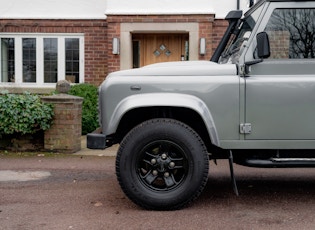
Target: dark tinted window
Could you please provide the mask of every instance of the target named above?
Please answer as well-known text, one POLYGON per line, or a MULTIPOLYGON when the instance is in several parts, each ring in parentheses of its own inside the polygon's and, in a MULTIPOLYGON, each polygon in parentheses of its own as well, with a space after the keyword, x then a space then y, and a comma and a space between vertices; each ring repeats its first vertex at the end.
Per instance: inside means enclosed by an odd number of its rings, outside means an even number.
POLYGON ((302 58, 315 58, 315 9, 276 9, 269 20, 265 30, 268 33, 271 47, 271 57, 269 58, 282 59, 289 58, 293 59, 302 58))

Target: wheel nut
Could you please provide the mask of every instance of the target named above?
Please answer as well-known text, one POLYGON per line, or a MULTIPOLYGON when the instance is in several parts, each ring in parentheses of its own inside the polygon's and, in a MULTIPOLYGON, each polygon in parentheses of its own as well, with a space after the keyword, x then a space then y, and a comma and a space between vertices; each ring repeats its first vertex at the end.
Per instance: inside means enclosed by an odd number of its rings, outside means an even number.
POLYGON ((169 177, 170 176, 169 172, 165 172, 164 175, 164 177, 169 177))
POLYGON ((164 161, 167 157, 167 156, 164 152, 161 156, 161 157, 164 161))
POLYGON ((170 162, 169 165, 170 168, 174 168, 175 167, 175 163, 174 162, 170 162))
POLYGON ((154 164, 152 165, 156 164, 157 160, 154 158, 152 159, 151 160, 151 164, 154 164))
POLYGON ((157 170, 153 170, 152 173, 155 177, 156 176, 158 175, 158 171, 157 170))

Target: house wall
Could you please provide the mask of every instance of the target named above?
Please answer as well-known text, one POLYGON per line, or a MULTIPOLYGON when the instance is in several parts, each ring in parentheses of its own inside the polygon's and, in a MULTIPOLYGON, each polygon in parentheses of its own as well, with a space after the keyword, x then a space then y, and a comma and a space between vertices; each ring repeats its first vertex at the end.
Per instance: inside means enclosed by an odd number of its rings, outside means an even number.
MULTIPOLYGON (((176 32, 179 27, 181 32, 188 33, 190 42, 190 60, 209 60, 224 32, 227 24, 223 19, 228 11, 236 9, 238 2, 240 9, 246 10, 246 0, 221 0, 219 5, 215 1, 203 0, 183 0, 180 4, 172 0, 159 0, 152 2, 145 0, 98 0, 54 1, 44 2, 41 0, 14 0, 10 1, 2 1, 0 12, 0 33, 11 34, 23 33, 32 34, 41 33, 54 34, 77 33, 84 36, 84 69, 79 81, 99 85, 110 72, 131 67, 130 63, 132 50, 130 44, 130 31, 122 31, 127 28, 135 28, 142 23, 148 25, 143 33, 147 33, 152 25, 161 33, 176 32), (112 54, 112 41, 114 37, 120 38, 121 52, 118 56, 112 54), (205 56, 199 55, 199 38, 206 38, 206 52, 205 56)), ((20 88, 27 91, 28 83, 12 83, 0 82, 0 88, 20 88)), ((42 87, 52 88, 49 84, 35 83, 34 87, 39 91, 42 87)))
MULTIPOLYGON (((206 38, 206 55, 199 55, 199 44, 190 44, 194 49, 192 53, 196 54, 192 56, 197 60, 209 60, 213 52, 217 46, 226 28, 227 24, 225 20, 220 19, 216 19, 211 14, 209 15, 120 15, 109 15, 107 19, 87 20, 58 20, 46 19, 42 20, 32 19, 20 19, 16 20, 12 19, 4 19, 0 20, 0 32, 16 34, 17 33, 57 33, 55 34, 79 33, 84 34, 85 52, 84 61, 85 65, 84 72, 84 82, 93 84, 97 86, 103 81, 108 73, 115 71, 120 70, 125 58, 130 58, 121 53, 117 55, 112 54, 112 39, 115 37, 121 38, 121 23, 141 24, 146 23, 150 25, 154 24, 166 32, 166 24, 173 25, 171 28, 175 30, 180 24, 182 28, 189 24, 195 23, 197 25, 198 33, 193 40, 191 36, 189 41, 199 42, 199 38, 203 37, 206 38)), ((190 31, 188 25, 186 33, 190 31)), ((150 30, 149 26, 146 30, 150 30)), ((28 89, 23 88, 23 91, 28 89)))
MULTIPOLYGON (((197 43, 201 37, 206 38, 206 54, 202 56, 198 53, 199 44, 195 44, 194 51, 190 53, 195 52, 198 60, 209 60, 213 52, 217 46, 226 28, 227 24, 225 20, 219 19, 214 19, 214 15, 152 15, 148 16, 142 15, 111 15, 105 20, 45 20, 35 20, 30 19, 26 20, 18 20, 4 19, 0 20, 0 32, 7 33, 50 33, 54 34, 83 33, 85 41, 85 57, 84 82, 93 84, 97 86, 102 83, 108 73, 116 71, 121 69, 121 59, 127 58, 122 52, 118 55, 112 54, 112 39, 115 37, 121 38, 121 23, 131 23, 135 24, 146 23, 149 25, 155 24, 160 26, 165 29, 167 24, 174 25, 177 29, 179 24, 181 28, 190 23, 196 23, 198 26, 198 35, 197 43)), ((187 26, 187 33, 190 30, 187 26)), ((147 27, 148 32, 151 27, 147 27)))

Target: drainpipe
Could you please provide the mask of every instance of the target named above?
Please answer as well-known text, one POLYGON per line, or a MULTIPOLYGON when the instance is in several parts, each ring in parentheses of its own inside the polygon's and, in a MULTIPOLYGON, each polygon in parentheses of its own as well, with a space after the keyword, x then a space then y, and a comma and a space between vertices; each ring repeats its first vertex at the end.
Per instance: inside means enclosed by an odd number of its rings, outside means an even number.
POLYGON ((241 9, 240 8, 240 0, 237 0, 237 10, 241 9))

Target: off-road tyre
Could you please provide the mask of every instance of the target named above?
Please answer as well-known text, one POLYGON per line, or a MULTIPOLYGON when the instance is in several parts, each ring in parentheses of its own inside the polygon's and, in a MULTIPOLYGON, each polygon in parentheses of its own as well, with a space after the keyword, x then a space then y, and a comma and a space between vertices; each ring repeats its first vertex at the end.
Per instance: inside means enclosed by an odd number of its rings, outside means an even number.
POLYGON ((163 118, 146 121, 131 130, 125 137, 121 143, 117 154, 116 163, 116 174, 120 185, 126 196, 138 205, 146 209, 157 210, 172 210, 181 208, 197 198, 203 190, 207 182, 209 166, 208 154, 205 146, 202 140, 194 130, 185 124, 176 120, 163 118))

